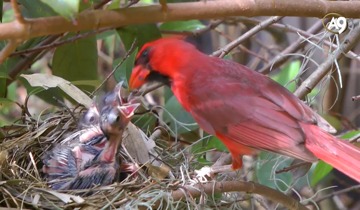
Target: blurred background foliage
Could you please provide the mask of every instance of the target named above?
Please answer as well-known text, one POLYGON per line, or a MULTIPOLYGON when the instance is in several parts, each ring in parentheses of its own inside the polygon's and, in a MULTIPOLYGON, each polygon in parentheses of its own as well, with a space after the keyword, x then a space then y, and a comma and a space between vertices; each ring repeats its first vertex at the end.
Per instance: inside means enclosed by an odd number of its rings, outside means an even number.
MULTIPOLYGON (((31 39, 21 44, 13 54, 0 67, 0 126, 10 126, 23 115, 23 108, 25 104, 35 120, 45 112, 49 113, 64 106, 75 107, 77 95, 72 95, 58 87, 48 88, 51 78, 47 81, 40 81, 43 85, 36 87, 31 86, 28 80, 23 78, 21 74, 31 75, 35 73, 58 76, 74 84, 91 97, 102 93, 94 92, 104 81, 101 91, 111 90, 117 82, 124 80, 126 87, 134 62, 136 53, 144 43, 166 36, 184 35, 202 51, 210 54, 240 36, 265 18, 264 17, 248 18, 235 17, 222 20, 214 26, 215 21, 192 20, 128 26, 115 29, 96 31, 84 31, 31 39), (110 75, 109 79, 105 80, 110 75)), ((320 20, 310 18, 286 18, 248 38, 224 57, 244 64, 255 70, 259 70, 270 64, 270 77, 293 92, 298 86, 329 54, 331 49, 323 42, 327 41, 334 42, 335 35, 327 32, 321 27, 312 35, 318 38, 312 41, 302 40, 302 46, 295 51, 287 54, 282 54, 282 51, 300 37, 296 30, 286 30, 280 27, 290 25, 294 28, 305 31, 320 20), (282 65, 271 66, 274 58, 279 55, 285 56, 286 60, 282 65)), ((147 108, 152 111, 134 117, 133 122, 149 135, 158 127, 164 128, 168 135, 167 145, 172 146, 179 144, 189 150, 194 155, 195 169, 212 164, 226 148, 216 137, 209 137, 201 131, 189 114, 183 110, 169 89, 165 87, 145 96, 147 108)), ((292 164, 292 159, 262 151, 258 156, 245 161, 246 180, 255 180, 260 183, 290 194, 297 192, 311 197, 317 193, 324 194, 330 193, 332 190, 318 191, 334 185, 340 185, 343 189, 356 184, 350 180, 344 183, 344 175, 334 172, 330 166, 320 161, 312 166, 309 173, 302 177, 303 170, 276 173, 292 164)), ((350 97, 359 94, 358 71, 359 61, 355 59, 345 58, 339 61, 343 87, 339 87, 339 78, 335 68, 307 97, 307 102, 325 116, 338 130, 341 138, 355 141, 359 133, 357 129, 360 123, 358 101, 352 102, 350 97)), ((92 9, 104 0, 34 0, 30 1, 18 0, 23 15, 28 18, 45 17, 60 15, 75 23, 76 14, 82 11, 92 9)), ((2 9, 2 23, 9 22, 14 19, 12 9, 8 3, 1 0, 2 9)), ((112 0, 105 4, 104 9, 115 9, 135 2, 129 1, 112 0)), ((354 196, 360 196, 358 190, 349 195, 350 201, 344 202, 346 206, 360 206, 359 200, 353 200, 354 196)), ((152 0, 142 0, 136 5, 144 5, 158 3, 152 0)), ((352 49, 356 53, 360 53, 360 43, 352 49)), ((0 49, 5 46, 6 41, 0 41, 0 49)), ((186 2, 179 0, 167 0, 167 2, 186 2)))

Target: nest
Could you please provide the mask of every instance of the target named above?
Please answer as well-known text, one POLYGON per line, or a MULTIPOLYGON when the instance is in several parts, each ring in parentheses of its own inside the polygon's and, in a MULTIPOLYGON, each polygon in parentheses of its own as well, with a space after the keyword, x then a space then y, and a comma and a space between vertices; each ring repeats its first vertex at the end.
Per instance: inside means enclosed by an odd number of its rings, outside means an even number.
POLYGON ((170 146, 159 137, 156 143, 130 122, 123 136, 123 149, 120 154, 122 158, 139 166, 138 170, 123 180, 107 186, 98 186, 91 189, 81 190, 55 191, 50 188, 41 170, 42 166, 42 156, 55 145, 72 133, 79 127, 77 121, 85 109, 78 108, 73 110, 61 110, 54 113, 43 115, 36 120, 31 117, 24 117, 13 125, 2 128, 4 136, 0 140, 0 206, 10 208, 60 209, 87 208, 94 209, 107 208, 154 208, 167 209, 194 206, 194 198, 186 196, 186 185, 193 186, 192 174, 193 168, 197 164, 191 156, 179 151, 179 147, 170 146))

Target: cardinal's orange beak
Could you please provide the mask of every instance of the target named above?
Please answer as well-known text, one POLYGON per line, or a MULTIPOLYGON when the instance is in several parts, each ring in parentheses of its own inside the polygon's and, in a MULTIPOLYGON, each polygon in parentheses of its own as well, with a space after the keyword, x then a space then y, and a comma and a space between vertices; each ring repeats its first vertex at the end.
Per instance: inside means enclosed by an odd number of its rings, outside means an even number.
POLYGON ((129 85, 130 89, 137 89, 141 87, 146 81, 146 77, 150 74, 150 70, 147 69, 141 65, 139 65, 134 67, 131 75, 129 85))

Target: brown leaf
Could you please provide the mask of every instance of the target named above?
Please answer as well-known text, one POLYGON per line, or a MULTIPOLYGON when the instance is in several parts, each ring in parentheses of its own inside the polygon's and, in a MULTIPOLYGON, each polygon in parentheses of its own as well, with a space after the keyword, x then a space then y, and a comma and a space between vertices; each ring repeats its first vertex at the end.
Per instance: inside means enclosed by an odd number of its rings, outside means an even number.
POLYGON ((63 78, 52 75, 43 74, 37 73, 33 74, 29 74, 29 75, 24 74, 20 75, 27 80, 31 86, 36 87, 41 87, 45 89, 58 87, 62 90, 74 100, 88 108, 92 102, 91 98, 88 96, 69 81, 63 79, 63 78))
POLYGON ((129 123, 124 133, 123 145, 129 153, 131 157, 135 159, 139 164, 144 164, 148 162, 149 162, 150 158, 149 154, 149 150, 145 143, 141 134, 142 131, 137 128, 136 126, 131 123, 129 123))

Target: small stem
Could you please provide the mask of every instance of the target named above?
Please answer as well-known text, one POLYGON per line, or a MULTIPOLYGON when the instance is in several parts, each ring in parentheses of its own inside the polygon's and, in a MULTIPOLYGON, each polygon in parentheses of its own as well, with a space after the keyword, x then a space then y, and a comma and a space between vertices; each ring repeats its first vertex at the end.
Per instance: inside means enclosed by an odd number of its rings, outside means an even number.
POLYGON ((22 24, 26 24, 27 23, 25 19, 24 19, 22 15, 18 4, 16 0, 11 0, 11 5, 13 9, 15 18, 16 20, 17 21, 22 24))

